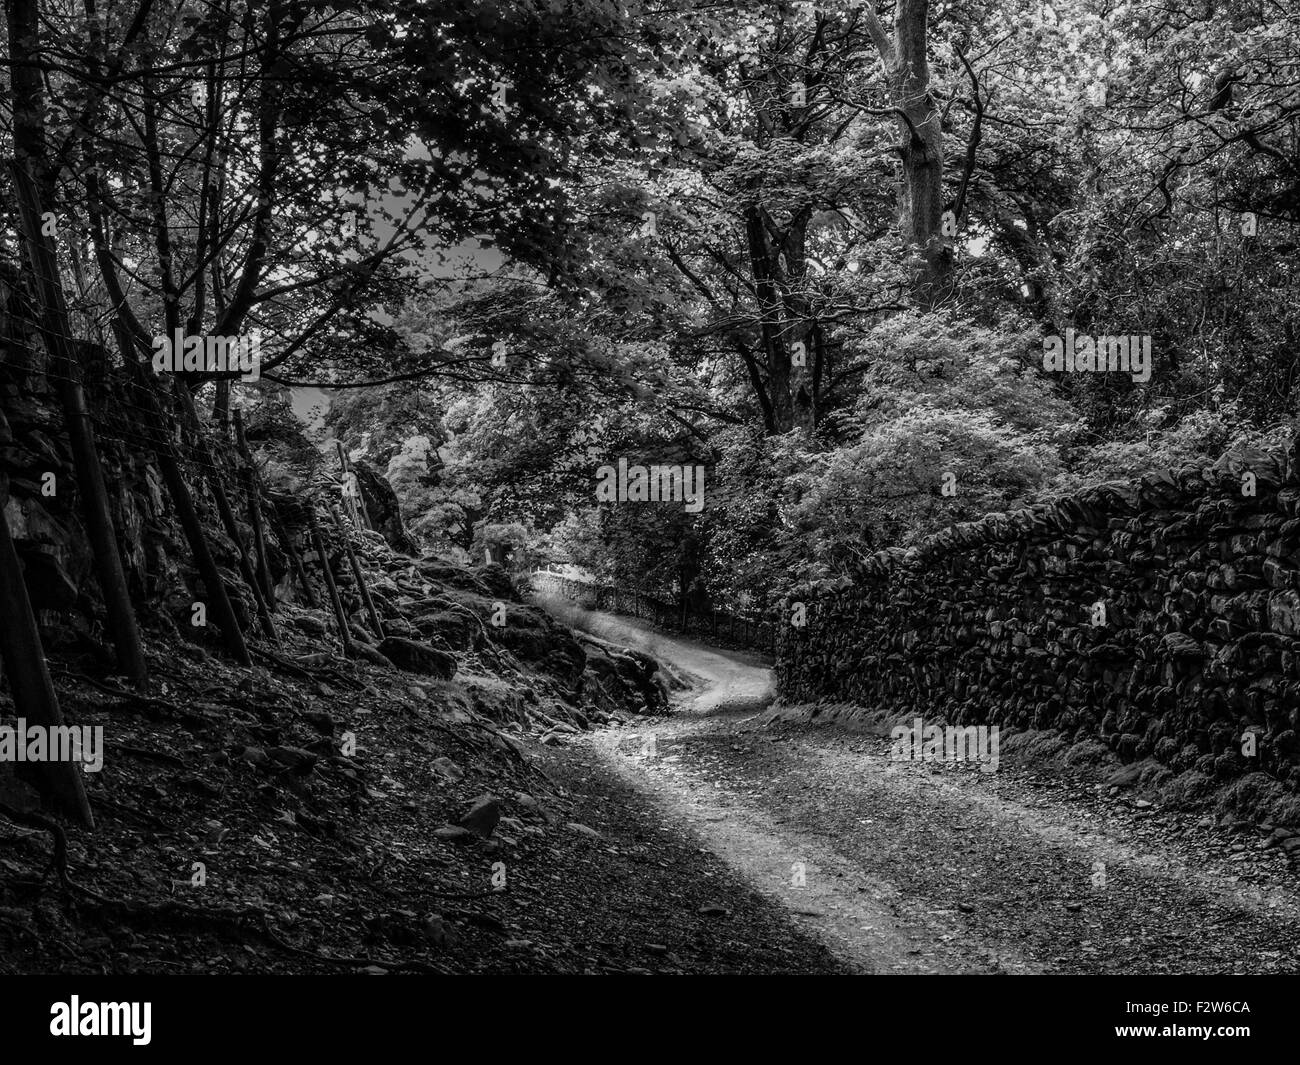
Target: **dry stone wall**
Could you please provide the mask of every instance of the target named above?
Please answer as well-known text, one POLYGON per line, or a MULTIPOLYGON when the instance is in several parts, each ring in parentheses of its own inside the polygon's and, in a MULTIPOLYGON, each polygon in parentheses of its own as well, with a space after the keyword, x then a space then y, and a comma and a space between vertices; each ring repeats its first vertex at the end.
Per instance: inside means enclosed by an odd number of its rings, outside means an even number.
POLYGON ((797 619, 802 602, 807 623, 782 625, 778 641, 777 684, 786 703, 834 702, 921 715, 954 723, 1063 730, 1075 740, 1101 739, 1126 760, 1153 757, 1177 772, 1192 770, 1223 779, 1261 770, 1294 789, 1300 787, 1300 487, 1294 443, 1289 451, 1235 453, 1209 469, 1191 468, 1149 474, 1134 484, 1108 484, 1056 502, 945 529, 913 549, 878 552, 851 581, 797 589, 786 604, 786 619, 797 619))

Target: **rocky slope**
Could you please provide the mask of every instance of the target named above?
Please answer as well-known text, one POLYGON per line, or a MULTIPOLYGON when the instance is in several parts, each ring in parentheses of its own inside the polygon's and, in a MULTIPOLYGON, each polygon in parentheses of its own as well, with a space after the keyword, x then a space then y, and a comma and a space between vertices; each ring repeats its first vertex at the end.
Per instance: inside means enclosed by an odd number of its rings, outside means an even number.
MULTIPOLYGON (((20 765, 0 761, 0 971, 206 969, 468 968, 503 948, 492 909, 522 861, 544 879, 547 856, 592 838, 563 815, 569 800, 523 752, 599 725, 667 710, 667 687, 653 658, 577 634, 522 598, 503 569, 414 556, 387 483, 363 470, 357 477, 381 533, 334 521, 342 485, 299 431, 249 408, 248 436, 266 486, 265 575, 276 638, 259 627, 254 596, 239 574, 240 550, 218 517, 210 486, 221 483, 236 515, 235 534, 252 555, 251 476, 228 425, 207 424, 207 453, 184 431, 170 435, 252 656, 252 669, 233 664, 215 619, 196 609, 207 598, 137 404, 99 350, 85 352, 86 390, 133 602, 143 631, 151 678, 147 691, 128 690, 116 667, 82 521, 70 448, 39 337, 21 312, 19 287, 0 277, 0 507, 16 546, 66 723, 104 728, 104 768, 84 775, 97 829, 74 830, 49 817, 20 765), (346 641, 326 593, 326 569, 340 593, 346 641), (346 549, 354 551, 379 622, 372 618, 346 549)), ((21 712, 0 684, 0 723, 12 725, 21 712)))

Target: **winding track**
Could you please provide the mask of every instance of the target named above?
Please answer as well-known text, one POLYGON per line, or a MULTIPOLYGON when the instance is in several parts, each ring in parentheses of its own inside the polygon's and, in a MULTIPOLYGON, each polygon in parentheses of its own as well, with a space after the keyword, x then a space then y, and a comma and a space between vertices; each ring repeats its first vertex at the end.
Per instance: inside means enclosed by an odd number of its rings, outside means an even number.
POLYGON ((671 821, 693 835, 858 971, 880 973, 1174 972, 1200 973, 1300 971, 1300 895, 1295 874, 1275 852, 1230 851, 1231 839, 1185 815, 1135 808, 1128 797, 1112 798, 1003 756, 1004 772, 990 776, 960 767, 890 762, 888 737, 776 723, 765 711, 773 699, 771 670, 756 657, 650 631, 633 619, 591 613, 582 626, 602 638, 647 651, 695 677, 694 688, 677 699, 677 711, 632 734, 626 728, 597 731, 585 740, 606 765, 657 802, 671 821))

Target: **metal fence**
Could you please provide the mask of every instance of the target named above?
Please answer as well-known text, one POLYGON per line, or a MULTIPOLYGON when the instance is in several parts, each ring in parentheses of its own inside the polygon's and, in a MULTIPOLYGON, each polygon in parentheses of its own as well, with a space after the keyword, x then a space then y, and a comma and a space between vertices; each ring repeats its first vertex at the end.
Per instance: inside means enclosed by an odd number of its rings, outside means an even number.
POLYGON ((776 629, 773 624, 721 611, 700 612, 661 600, 642 591, 575 579, 546 569, 534 569, 528 576, 534 590, 540 593, 548 592, 573 601, 586 608, 642 619, 661 629, 695 637, 705 641, 774 653, 776 629))

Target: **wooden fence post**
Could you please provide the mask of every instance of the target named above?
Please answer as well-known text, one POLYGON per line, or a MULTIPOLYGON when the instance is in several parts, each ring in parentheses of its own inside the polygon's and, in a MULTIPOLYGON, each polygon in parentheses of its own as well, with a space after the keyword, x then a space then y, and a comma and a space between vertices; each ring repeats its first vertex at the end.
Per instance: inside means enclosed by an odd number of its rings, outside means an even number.
POLYGON ((344 550, 347 557, 362 600, 365 606, 374 631, 381 640, 385 638, 385 632, 367 585, 358 560, 352 548, 349 537, 336 508, 331 504, 329 508, 336 527, 343 541, 344 550))
POLYGON ((353 643, 349 629, 347 619, 330 565, 323 538, 312 505, 308 504, 308 517, 313 541, 323 572, 324 578, 339 629, 343 652, 346 657, 353 657, 353 643))

